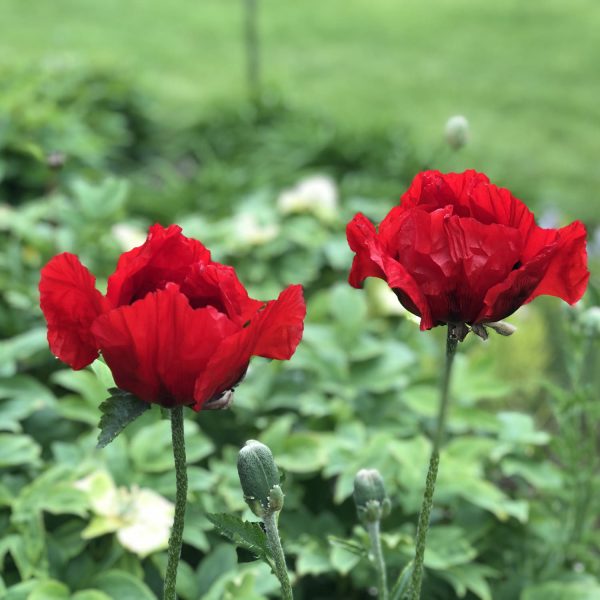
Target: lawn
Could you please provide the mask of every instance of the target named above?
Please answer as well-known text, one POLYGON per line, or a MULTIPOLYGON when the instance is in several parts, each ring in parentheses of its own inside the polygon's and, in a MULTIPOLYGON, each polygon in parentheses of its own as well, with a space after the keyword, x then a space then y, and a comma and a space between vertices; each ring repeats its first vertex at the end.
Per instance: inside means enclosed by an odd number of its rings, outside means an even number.
MULTIPOLYGON (((600 185, 600 138, 597 125, 600 121, 600 4, 593 0, 531 0, 527 3, 509 0, 497 3, 469 0, 392 1, 325 0, 284 3, 269 0, 259 3, 264 81, 297 105, 336 115, 342 122, 359 129, 407 124, 426 160, 440 138, 445 118, 458 112, 467 116, 472 126, 472 142, 459 156, 432 155, 431 165, 456 170, 470 166, 483 170, 494 180, 508 185, 539 207, 558 206, 561 212, 597 223, 598 211, 593 195, 600 185)), ((98 62, 123 68, 142 81, 163 118, 174 123, 189 122, 214 104, 244 96, 245 89, 242 37, 242 2, 226 0, 131 1, 127 3, 86 0, 4 0, 0 6, 0 63, 24 63, 61 59, 98 62)))

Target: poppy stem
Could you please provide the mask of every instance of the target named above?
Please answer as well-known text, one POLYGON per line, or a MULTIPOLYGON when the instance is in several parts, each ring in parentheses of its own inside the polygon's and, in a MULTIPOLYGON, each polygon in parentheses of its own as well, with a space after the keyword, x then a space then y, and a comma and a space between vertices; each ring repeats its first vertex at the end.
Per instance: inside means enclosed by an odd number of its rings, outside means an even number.
POLYGON ((433 439, 433 444, 426 481, 425 489, 418 523, 415 547, 415 557, 408 597, 412 600, 420 600, 424 561, 424 556, 435 487, 439 464, 439 454, 445 431, 445 425, 449 401, 449 387, 452 368, 458 342, 454 324, 448 324, 445 367, 442 380, 441 395, 436 427, 433 439))
POLYGON ((382 600, 389 600, 389 594, 387 580, 386 567, 382 551, 380 535, 380 520, 367 523, 367 530, 371 541, 373 557, 378 579, 378 597, 382 600))
POLYGON ((186 466, 186 455, 184 437, 183 406, 175 406, 170 410, 171 414, 172 439, 176 479, 176 496, 174 520, 169 540, 167 565, 164 584, 164 600, 176 600, 176 585, 177 571, 181 553, 188 484, 186 466))
POLYGON ((277 511, 269 511, 262 518, 269 548, 274 562, 274 571, 280 583, 283 600, 293 600, 293 594, 287 571, 284 552, 281 543, 278 531, 277 522, 277 511))

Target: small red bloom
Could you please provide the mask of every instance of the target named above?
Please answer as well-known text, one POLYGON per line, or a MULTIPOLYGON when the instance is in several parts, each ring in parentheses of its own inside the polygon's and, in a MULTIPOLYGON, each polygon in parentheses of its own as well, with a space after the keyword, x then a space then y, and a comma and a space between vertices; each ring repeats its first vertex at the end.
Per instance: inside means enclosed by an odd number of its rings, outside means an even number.
POLYGON ((485 175, 470 170, 460 174, 427 171, 417 175, 398 205, 390 211, 377 230, 364 215, 358 213, 346 228, 349 246, 356 253, 349 278, 351 286, 360 287, 367 276, 385 279, 405 308, 421 318, 421 329, 425 330, 444 323, 480 324, 503 319, 539 295, 553 295, 573 304, 584 294, 589 276, 585 242, 586 233, 584 225, 578 221, 560 229, 544 229, 536 225, 533 213, 506 189, 493 186, 485 175))
POLYGON ((40 284, 41 307, 48 324, 48 340, 52 352, 74 369, 81 369, 95 360, 100 352, 110 368, 119 387, 134 394, 145 401, 165 406, 188 405, 199 411, 205 402, 232 388, 244 376, 252 355, 284 360, 292 356, 301 338, 306 310, 301 285, 291 285, 277 299, 266 303, 251 299, 231 267, 211 261, 210 252, 199 242, 182 235, 180 227, 155 225, 150 228, 146 242, 121 256, 114 274, 109 278, 106 297, 95 289, 95 279, 73 254, 65 253, 56 256, 42 269, 40 284))

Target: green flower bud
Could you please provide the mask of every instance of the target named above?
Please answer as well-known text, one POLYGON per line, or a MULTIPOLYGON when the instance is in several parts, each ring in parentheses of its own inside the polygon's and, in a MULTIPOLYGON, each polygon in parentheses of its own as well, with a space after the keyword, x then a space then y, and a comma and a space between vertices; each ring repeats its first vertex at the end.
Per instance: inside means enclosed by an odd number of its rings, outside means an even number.
POLYGON ((283 506, 283 492, 279 486, 280 478, 272 453, 266 445, 254 440, 249 440, 239 452, 237 465, 240 481, 246 502, 250 508, 257 516, 261 517, 268 513, 280 511, 283 506))
POLYGON ((386 493, 383 480, 379 472, 375 469, 362 469, 357 474, 354 481, 354 499, 359 519, 364 522, 371 522, 378 521, 389 514, 391 510, 391 503, 386 493))

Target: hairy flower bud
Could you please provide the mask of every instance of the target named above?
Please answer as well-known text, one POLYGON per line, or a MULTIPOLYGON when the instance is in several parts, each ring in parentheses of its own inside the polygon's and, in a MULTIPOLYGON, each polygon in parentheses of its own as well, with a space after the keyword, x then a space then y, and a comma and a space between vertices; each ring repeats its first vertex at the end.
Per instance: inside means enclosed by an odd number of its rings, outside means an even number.
POLYGON ((280 477, 271 452, 267 446, 255 440, 249 440, 239 452, 237 466, 240 481, 246 502, 256 516, 262 517, 266 514, 280 511, 283 506, 283 493, 279 485, 280 477))
POLYGON ((374 469, 362 469, 356 475, 354 481, 354 500, 359 518, 362 522, 371 522, 378 521, 389 514, 391 509, 391 503, 386 493, 383 480, 378 470, 374 469))
POLYGON ((445 128, 445 133, 446 141, 453 150, 458 150, 467 144, 469 133, 469 125, 467 119, 461 115, 456 115, 448 119, 445 128))
POLYGON ((509 336, 513 334, 517 329, 514 325, 507 323, 503 321, 499 321, 495 322, 491 322, 485 323, 485 326, 489 327, 493 329, 499 334, 505 336, 509 336))

